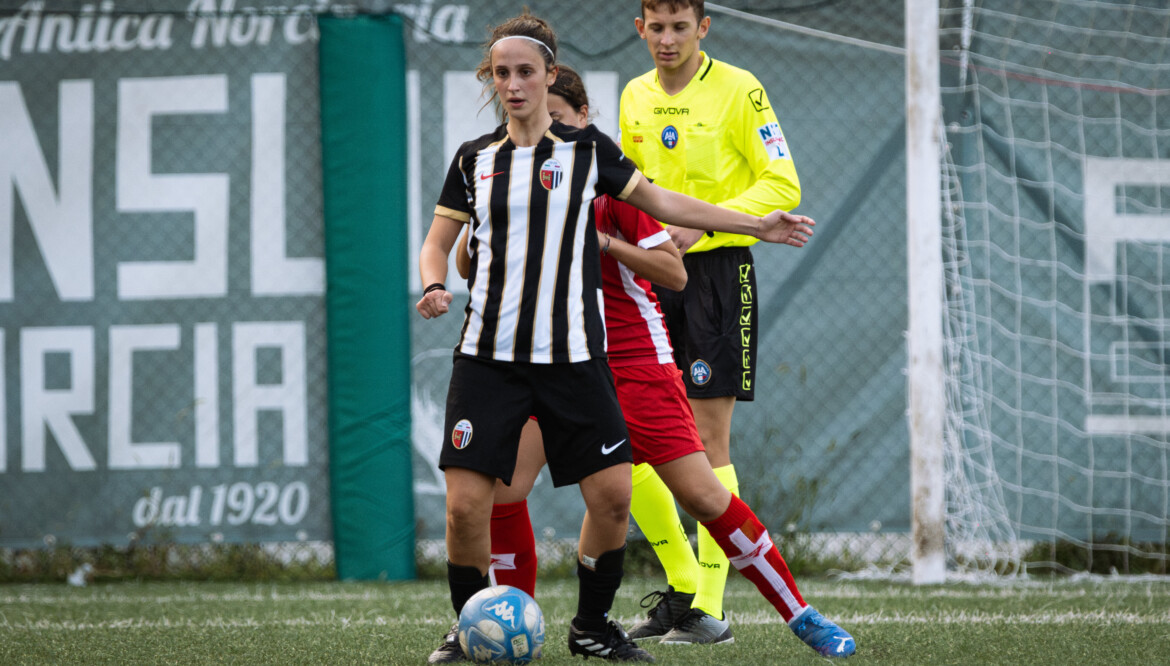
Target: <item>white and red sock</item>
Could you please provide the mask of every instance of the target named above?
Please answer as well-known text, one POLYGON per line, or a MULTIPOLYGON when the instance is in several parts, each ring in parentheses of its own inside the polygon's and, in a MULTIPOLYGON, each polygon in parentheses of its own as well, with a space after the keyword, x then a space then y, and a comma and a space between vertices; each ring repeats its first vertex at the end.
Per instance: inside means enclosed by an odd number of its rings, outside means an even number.
POLYGON ((537 559, 534 536, 526 500, 519 502, 493 505, 491 521, 491 563, 489 569, 489 576, 493 585, 509 585, 522 590, 534 597, 537 572, 537 559))
POLYGON ((748 505, 733 494, 729 507, 719 518, 703 524, 727 555, 732 565, 756 585, 759 590, 787 621, 802 611, 806 605, 783 558, 771 539, 766 529, 748 505))

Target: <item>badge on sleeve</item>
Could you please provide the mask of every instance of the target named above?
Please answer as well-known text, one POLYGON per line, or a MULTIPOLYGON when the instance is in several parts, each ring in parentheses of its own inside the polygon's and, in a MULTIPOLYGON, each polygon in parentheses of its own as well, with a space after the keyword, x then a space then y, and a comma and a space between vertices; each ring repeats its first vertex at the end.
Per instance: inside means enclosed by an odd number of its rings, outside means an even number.
POLYGON ((755 111, 760 112, 770 108, 765 97, 764 88, 757 88, 748 92, 747 96, 755 111))
POLYGON ((785 139, 777 122, 770 122, 756 129, 763 145, 771 160, 784 159, 791 159, 789 151, 787 147, 785 139))

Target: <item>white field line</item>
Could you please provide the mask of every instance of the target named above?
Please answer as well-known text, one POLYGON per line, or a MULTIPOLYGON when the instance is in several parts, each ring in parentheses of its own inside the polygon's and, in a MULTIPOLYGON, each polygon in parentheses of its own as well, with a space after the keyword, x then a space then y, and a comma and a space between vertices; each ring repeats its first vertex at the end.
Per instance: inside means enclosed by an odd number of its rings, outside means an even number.
MULTIPOLYGON (((833 619, 843 626, 894 624, 1025 624, 1048 625, 1075 624, 1113 624, 1170 625, 1170 610, 1154 613, 1145 614, 1104 610, 1076 611, 1016 614, 1000 612, 988 613, 968 611, 958 611, 926 614, 918 613, 887 613, 843 615, 833 619)), ((731 621, 737 624, 775 624, 781 621, 777 614, 764 612, 738 613, 727 611, 731 621)))
MULTIPOLYGON (((429 601, 446 597, 448 592, 410 591, 400 588, 389 587, 355 592, 345 591, 320 592, 309 590, 295 592, 283 591, 166 594, 162 595, 132 595, 104 592, 86 596, 79 594, 42 594, 38 592, 0 593, 0 606, 34 604, 59 606, 80 606, 110 603, 192 604, 231 603, 382 601, 429 601)), ((1018 600, 1032 598, 1076 599, 1103 592, 1100 585, 1070 587, 1052 584, 979 587, 954 586, 919 588, 904 586, 893 586, 876 589, 857 589, 849 586, 818 582, 801 588, 803 595, 811 600, 830 599, 889 599, 910 600, 951 599, 1005 599, 1018 600)), ((1115 593, 1126 596, 1140 595, 1153 599, 1170 597, 1170 580, 1112 583, 1115 593)), ((555 598, 575 597, 577 592, 574 586, 550 586, 543 589, 538 585, 537 596, 555 598)), ((759 594, 752 586, 728 586, 726 598, 754 598, 759 594)), ((624 599, 641 599, 644 587, 635 583, 624 587, 619 594, 624 599)))
MULTIPOLYGON (((1088 588, 1043 588, 987 588, 979 589, 947 588, 903 588, 895 587, 878 590, 862 590, 845 588, 801 587, 802 597, 819 599, 897 599, 912 600, 951 599, 957 600, 1006 599, 1016 600, 1037 598, 1066 599, 1078 599, 1101 594, 1103 590, 1088 588)), ((1129 584, 1114 588, 1117 594, 1170 599, 1170 581, 1160 584, 1141 586, 1129 584)), ((753 598, 759 593, 750 587, 726 591, 725 596, 729 598, 753 598)))
MULTIPOLYGON (((280 627, 334 627, 342 629, 364 627, 399 626, 398 618, 381 616, 356 618, 330 614, 326 616, 306 616, 273 620, 262 620, 254 618, 209 618, 200 620, 160 618, 128 618, 100 621, 78 621, 40 620, 12 622, 0 617, 0 630, 8 632, 140 630, 181 629, 248 629, 280 627)), ((835 620, 848 627, 869 625, 900 624, 947 625, 996 624, 1062 625, 1067 624, 1170 625, 1170 611, 1148 614, 1099 610, 1100 611, 1017 614, 972 612, 968 611, 931 614, 900 613, 857 614, 840 616, 835 620)), ((729 618, 734 624, 755 625, 784 624, 778 614, 761 612, 745 613, 728 612, 729 618)), ((425 618, 425 622, 439 627, 448 626, 449 618, 425 618)))
POLYGON ((90 596, 62 595, 47 595, 38 593, 0 594, 0 605, 13 604, 85 605, 109 603, 156 603, 165 604, 184 603, 193 604, 230 602, 235 603, 301 602, 310 601, 330 602, 345 601, 384 601, 388 599, 400 600, 405 599, 424 601, 439 598, 440 595, 424 592, 408 592, 387 588, 382 590, 371 590, 363 592, 282 592, 246 593, 242 592, 169 594, 165 595, 132 595, 109 593, 101 593, 90 596))

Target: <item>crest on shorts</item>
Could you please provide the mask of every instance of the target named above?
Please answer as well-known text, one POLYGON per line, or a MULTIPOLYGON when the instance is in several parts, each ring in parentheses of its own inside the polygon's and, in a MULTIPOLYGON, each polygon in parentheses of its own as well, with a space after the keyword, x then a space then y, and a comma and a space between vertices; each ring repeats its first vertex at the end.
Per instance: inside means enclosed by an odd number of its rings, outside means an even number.
POLYGON ((702 386, 709 382, 712 372, 710 366, 704 361, 700 359, 695 361, 690 368, 690 372, 692 381, 695 385, 702 386))
POLYGON ((562 165, 555 158, 549 158, 542 164, 539 175, 542 186, 547 190, 552 190, 558 187, 561 182, 563 173, 562 165))
POLYGON ((661 136, 661 140, 664 146, 668 149, 672 149, 679 143, 679 132, 674 126, 670 125, 663 129, 661 136))
POLYGON ((454 447, 460 450, 466 448, 470 443, 473 433, 473 427, 469 420, 463 419, 456 423, 452 431, 451 440, 454 447))

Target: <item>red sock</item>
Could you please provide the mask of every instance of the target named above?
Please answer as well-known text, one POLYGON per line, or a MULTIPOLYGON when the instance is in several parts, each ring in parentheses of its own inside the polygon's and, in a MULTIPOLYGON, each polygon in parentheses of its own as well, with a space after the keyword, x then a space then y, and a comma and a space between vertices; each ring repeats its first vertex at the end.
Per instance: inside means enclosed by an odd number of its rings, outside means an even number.
POLYGON ((537 571, 537 559, 534 536, 526 500, 519 502, 493 505, 491 524, 491 563, 489 569, 489 575, 493 585, 509 585, 525 591, 531 596, 535 596, 535 584, 537 571))
POLYGON ((785 562, 767 532, 750 507, 733 494, 726 512, 717 519, 703 524, 724 551, 732 564, 746 577, 753 582, 765 597, 779 612, 786 622, 802 610, 806 605, 785 562))

